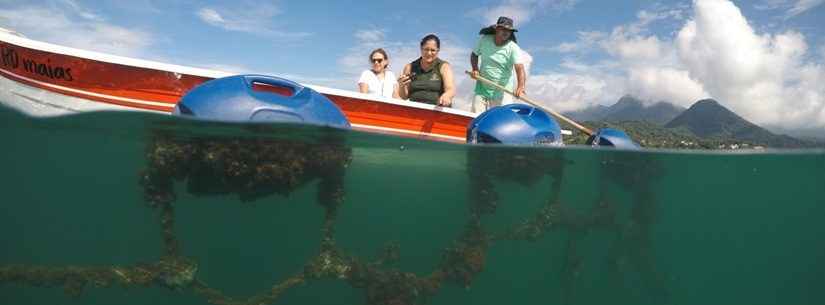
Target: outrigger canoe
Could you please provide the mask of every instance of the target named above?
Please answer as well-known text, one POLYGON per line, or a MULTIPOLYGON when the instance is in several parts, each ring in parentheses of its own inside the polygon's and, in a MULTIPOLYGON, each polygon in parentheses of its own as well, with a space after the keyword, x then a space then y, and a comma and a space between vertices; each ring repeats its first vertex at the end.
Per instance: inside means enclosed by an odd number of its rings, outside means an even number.
MULTIPOLYGON (((146 111, 170 114, 182 96, 200 84, 213 79, 232 75, 230 73, 143 60, 66 47, 29 39, 11 31, 0 28, 0 103, 33 116, 51 116, 91 111, 111 110, 146 111)), ((389 134, 440 141, 464 143, 468 124, 477 115, 465 111, 408 101, 378 97, 351 91, 330 88, 308 84, 302 84, 326 96, 342 110, 354 129, 368 132, 389 134)))

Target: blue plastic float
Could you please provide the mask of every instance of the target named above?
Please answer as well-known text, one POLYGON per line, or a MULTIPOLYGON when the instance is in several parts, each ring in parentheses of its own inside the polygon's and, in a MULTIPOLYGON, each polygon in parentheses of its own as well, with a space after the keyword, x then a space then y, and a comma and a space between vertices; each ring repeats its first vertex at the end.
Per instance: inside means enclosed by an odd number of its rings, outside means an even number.
POLYGON ((192 117, 199 119, 229 122, 266 122, 299 123, 328 126, 346 129, 350 129, 350 124, 345 116, 339 108, 327 98, 313 90, 291 81, 276 77, 261 75, 239 75, 216 79, 203 83, 186 94, 178 103, 173 111, 174 115, 192 117))
POLYGON ((541 145, 558 146, 563 144, 560 125, 545 112, 535 107, 521 104, 509 104, 509 105, 493 107, 477 117, 469 124, 466 137, 467 143, 496 143, 516 145, 541 145))
POLYGON ((632 141, 630 137, 625 133, 623 131, 611 128, 600 128, 597 132, 590 136, 586 142, 586 144, 591 146, 612 147, 623 149, 632 149, 630 150, 640 149, 639 145, 632 141))

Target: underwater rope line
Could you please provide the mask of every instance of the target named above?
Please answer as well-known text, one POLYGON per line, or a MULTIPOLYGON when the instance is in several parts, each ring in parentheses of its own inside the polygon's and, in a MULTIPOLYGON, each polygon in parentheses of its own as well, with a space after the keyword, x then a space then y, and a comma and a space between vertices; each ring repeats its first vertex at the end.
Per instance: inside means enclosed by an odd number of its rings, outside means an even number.
MULTIPOLYGON (((526 152, 516 155, 496 150, 469 150, 470 213, 464 229, 455 240, 442 249, 441 260, 430 272, 419 274, 400 270, 394 263, 400 259, 400 244, 391 243, 382 248, 379 254, 371 258, 361 258, 347 253, 337 245, 335 234, 338 211, 345 205, 344 175, 352 156, 351 148, 334 138, 317 143, 272 139, 224 139, 220 138, 180 139, 158 132, 147 149, 148 167, 141 171, 139 182, 144 191, 144 199, 149 207, 159 210, 163 249, 159 262, 122 266, 57 267, 30 265, 0 265, 0 285, 14 282, 39 287, 62 286, 69 296, 79 297, 85 286, 160 286, 175 290, 186 289, 216 305, 274 304, 285 290, 314 280, 329 279, 343 280, 355 289, 363 289, 367 305, 392 304, 421 304, 439 292, 448 281, 468 288, 489 263, 489 255, 494 243, 508 241, 535 241, 550 231, 566 230, 570 235, 562 270, 562 298, 568 303, 575 298, 576 279, 581 270, 583 258, 576 244, 582 233, 597 229, 619 232, 625 231, 624 226, 632 225, 639 236, 621 236, 615 242, 621 250, 607 255, 608 263, 615 265, 626 258, 639 269, 643 277, 653 282, 654 287, 664 286, 650 261, 649 245, 634 243, 647 240, 654 202, 650 193, 642 196, 644 204, 636 203, 628 222, 617 222, 616 204, 597 204, 590 212, 578 213, 558 201, 566 162, 562 150, 526 152), (299 271, 290 275, 261 293, 241 299, 230 297, 224 291, 211 287, 197 276, 198 262, 185 254, 175 233, 175 182, 185 182, 189 193, 200 195, 235 194, 242 201, 251 201, 273 193, 286 195, 315 179, 320 179, 316 201, 325 210, 318 253, 308 259, 299 271), (502 230, 489 231, 483 224, 484 217, 492 216, 500 204, 493 178, 511 180, 529 185, 541 181, 545 175, 553 176, 551 196, 535 214, 502 230)), ((637 155, 622 155, 618 161, 604 163, 618 179, 632 181, 637 189, 655 180, 648 172, 655 167, 655 160, 639 159, 637 155), (642 171, 624 172, 625 167, 640 167, 642 171)), ((619 267, 615 272, 625 272, 619 267)))

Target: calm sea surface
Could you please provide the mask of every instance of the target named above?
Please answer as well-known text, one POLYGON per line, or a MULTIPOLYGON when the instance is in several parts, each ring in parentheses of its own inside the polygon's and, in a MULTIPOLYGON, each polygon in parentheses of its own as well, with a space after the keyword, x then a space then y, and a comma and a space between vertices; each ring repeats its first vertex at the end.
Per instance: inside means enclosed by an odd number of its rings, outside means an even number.
MULTIPOLYGON (((273 301, 280 304, 825 304, 825 151, 712 152, 662 151, 627 152, 573 147, 562 148, 476 147, 293 125, 244 126, 187 121, 159 115, 139 113, 96 113, 37 120, 3 108, 0 112, 0 266, 0 304, 207 304, 210 298, 193 287, 196 283, 240 302, 269 291, 297 274, 304 282, 286 287, 273 301), (352 158, 334 180, 322 171, 305 170, 306 177, 289 183, 286 191, 258 192, 251 201, 228 188, 193 191, 190 181, 203 175, 197 171, 173 181, 173 216, 147 199, 147 188, 140 178, 158 162, 150 157, 159 139, 174 147, 209 141, 243 146, 253 142, 288 143, 311 165, 316 155, 299 153, 334 142, 352 158), (168 271, 143 284, 130 283, 140 266, 154 266, 169 254, 164 238, 171 234, 177 239, 177 254, 197 263, 195 275, 173 286, 168 271), (332 264, 343 269, 313 278, 309 267, 330 252, 349 260, 332 264), (336 181, 340 197, 333 218, 323 203, 324 179, 336 181), (62 278, 47 277, 54 270, 75 270, 62 278), (99 283, 82 270, 98 270, 99 283), (424 289, 423 281, 438 282, 437 288, 424 289), (394 252, 393 259, 379 263, 385 252, 394 252), (366 270, 356 282, 352 269, 366 270), (173 217, 175 222, 163 224, 164 217, 173 217)), ((209 154, 190 149, 178 153, 204 159, 209 154)), ((218 187, 232 182, 213 173, 210 179, 218 187)), ((256 167, 253 157, 238 166, 256 167)), ((222 157, 238 157, 232 149, 222 157)))

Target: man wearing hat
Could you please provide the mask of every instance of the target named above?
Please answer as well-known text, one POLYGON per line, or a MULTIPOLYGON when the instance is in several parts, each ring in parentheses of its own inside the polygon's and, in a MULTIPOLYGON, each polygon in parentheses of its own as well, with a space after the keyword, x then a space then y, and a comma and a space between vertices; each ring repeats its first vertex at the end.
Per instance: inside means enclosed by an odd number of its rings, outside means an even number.
MULTIPOLYGON (((471 55, 472 76, 474 80, 479 76, 499 84, 512 90, 510 79, 515 68, 517 80, 515 92, 518 97, 525 93, 526 77, 524 66, 519 57, 520 49, 516 43, 515 30, 512 18, 504 17, 499 17, 496 24, 482 29, 479 33, 481 37, 471 55), (479 59, 481 59, 481 64, 479 67, 479 59)), ((490 108, 501 105, 508 100, 504 93, 477 80, 472 105, 472 111, 478 113, 485 111, 490 108)))

